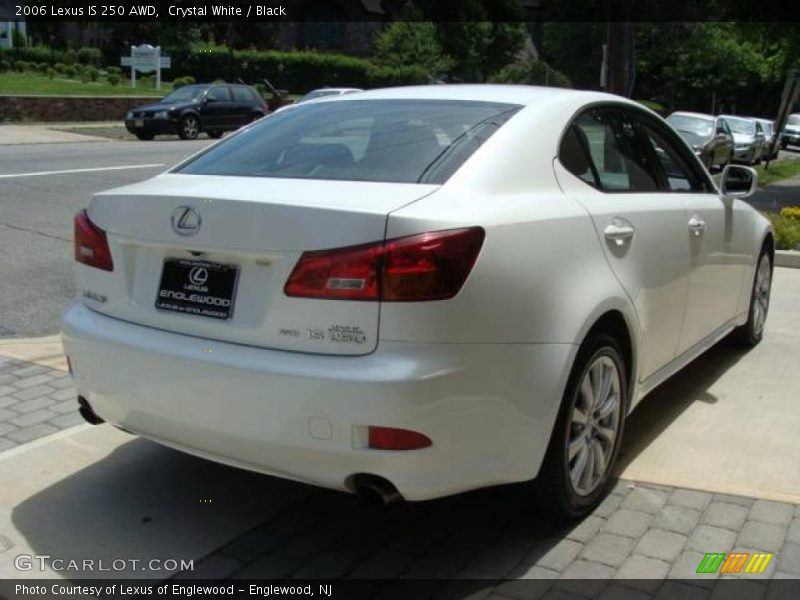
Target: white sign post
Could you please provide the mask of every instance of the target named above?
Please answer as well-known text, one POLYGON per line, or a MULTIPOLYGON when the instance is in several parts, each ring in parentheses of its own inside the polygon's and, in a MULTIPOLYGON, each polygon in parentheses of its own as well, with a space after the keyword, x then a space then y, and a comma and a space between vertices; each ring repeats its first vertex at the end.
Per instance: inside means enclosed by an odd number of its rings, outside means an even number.
POLYGON ((156 72, 156 89, 160 91, 161 85, 161 69, 167 69, 171 68, 171 57, 161 56, 161 49, 159 45, 155 47, 149 44, 144 44, 137 46, 131 46, 131 55, 121 57, 121 66, 129 66, 131 69, 131 84, 132 88, 136 89, 136 72, 145 73, 156 72))

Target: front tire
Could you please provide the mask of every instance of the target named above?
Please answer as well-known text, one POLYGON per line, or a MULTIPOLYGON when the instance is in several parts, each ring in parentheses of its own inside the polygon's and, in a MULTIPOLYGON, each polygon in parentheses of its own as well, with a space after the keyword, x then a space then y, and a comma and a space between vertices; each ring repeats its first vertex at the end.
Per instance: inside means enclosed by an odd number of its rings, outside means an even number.
POLYGON ((627 373, 619 345, 614 338, 606 334, 594 334, 586 340, 579 351, 571 373, 545 459, 539 484, 541 497, 545 506, 558 517, 572 519, 583 517, 594 509, 605 495, 622 438, 627 407, 627 373))
POLYGON ((224 132, 222 131, 207 131, 206 133, 210 139, 217 139, 221 138, 224 132))
POLYGON ((136 133, 135 135, 139 140, 144 141, 149 141, 153 140, 154 136, 154 134, 146 133, 136 133))
POLYGON ((198 118, 194 115, 187 115, 182 118, 178 134, 181 140, 196 140, 200 132, 200 123, 198 118))
POLYGON ((760 343, 763 337, 763 331, 768 312, 771 288, 773 269, 772 259, 767 247, 765 246, 759 255, 753 285, 751 291, 751 297, 748 314, 748 320, 746 324, 734 330, 733 334, 735 339, 747 347, 753 347, 760 343))

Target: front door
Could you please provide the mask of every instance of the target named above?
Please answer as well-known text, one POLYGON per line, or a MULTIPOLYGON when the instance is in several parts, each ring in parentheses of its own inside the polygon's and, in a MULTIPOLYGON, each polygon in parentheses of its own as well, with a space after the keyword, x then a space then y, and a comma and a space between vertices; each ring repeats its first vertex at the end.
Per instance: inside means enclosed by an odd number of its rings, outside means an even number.
POLYGON ((206 94, 204 104, 200 113, 202 127, 207 130, 224 129, 230 128, 232 120, 232 100, 227 86, 220 85, 210 88, 206 94))
POLYGON ((682 238, 688 246, 691 260, 691 272, 689 278, 689 296, 678 348, 679 355, 731 320, 737 311, 744 272, 746 248, 736 248, 736 240, 746 239, 744 233, 735 230, 744 225, 744 220, 736 218, 733 199, 723 199, 696 160, 679 141, 670 129, 646 113, 634 110, 630 116, 657 156, 663 175, 662 181, 673 197, 682 199, 687 212, 682 238))

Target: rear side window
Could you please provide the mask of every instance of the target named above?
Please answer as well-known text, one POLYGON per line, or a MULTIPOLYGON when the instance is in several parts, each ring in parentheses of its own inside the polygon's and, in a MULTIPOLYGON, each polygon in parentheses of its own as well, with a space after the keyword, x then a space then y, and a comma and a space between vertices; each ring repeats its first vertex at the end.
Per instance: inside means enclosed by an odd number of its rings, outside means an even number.
POLYGON ((520 105, 471 101, 427 100, 339 100, 299 105, 274 114, 198 156, 176 171, 187 174, 413 183, 443 183, 495 132, 520 109, 520 105))
POLYGON ((230 101, 229 91, 228 93, 228 87, 218 86, 210 89, 207 93, 206 98, 222 102, 223 101, 230 101))
POLYGON ((251 95, 249 89, 242 87, 232 87, 233 96, 233 100, 237 102, 244 102, 251 103, 255 100, 251 95))
POLYGON ((576 118, 562 141, 559 157, 562 164, 575 175, 591 185, 607 192, 646 192, 658 190, 657 174, 642 152, 637 149, 637 135, 633 127, 621 111, 611 108, 597 108, 588 110, 576 118), (577 151, 577 147, 583 147, 583 159, 577 151))

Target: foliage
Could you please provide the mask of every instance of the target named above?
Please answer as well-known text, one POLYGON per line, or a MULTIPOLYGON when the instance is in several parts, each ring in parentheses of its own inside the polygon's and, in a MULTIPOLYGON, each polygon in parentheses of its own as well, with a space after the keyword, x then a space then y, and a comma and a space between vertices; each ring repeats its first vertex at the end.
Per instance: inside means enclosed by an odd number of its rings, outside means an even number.
POLYGON ((96 82, 89 82, 83 83, 79 80, 73 79, 67 79, 55 72, 52 79, 47 75, 29 73, 21 74, 14 72, 0 73, 0 88, 3 94, 12 95, 28 95, 26 94, 64 96, 79 95, 92 95, 96 96, 113 95, 147 96, 164 95, 171 91, 171 84, 162 81, 162 89, 158 93, 139 85, 135 90, 129 86, 112 85, 110 81, 100 79, 96 82))
POLYGON ((415 0, 407 11, 405 18, 412 20, 422 20, 436 23, 437 36, 444 53, 454 61, 450 75, 466 81, 481 82, 517 58, 527 37, 527 30, 524 22, 524 12, 519 0, 415 0))
POLYGON ((54 68, 50 67, 48 67, 46 73, 47 77, 51 80, 55 78, 56 72, 54 68))
POLYGON ((377 66, 366 60, 337 54, 308 51, 284 52, 280 51, 230 50, 220 47, 211 47, 200 50, 195 48, 191 51, 173 56, 173 62, 192 75, 199 82, 209 82, 224 74, 227 81, 242 80, 251 83, 259 83, 266 77, 278 88, 287 89, 294 93, 304 93, 315 88, 327 86, 360 87, 372 87, 390 85, 401 85, 428 82, 427 72, 421 67, 399 67, 377 66))
POLYGON ((446 72, 453 66, 453 60, 445 54, 437 38, 436 26, 432 22, 402 21, 396 21, 390 25, 377 37, 376 44, 377 48, 374 59, 377 64, 396 68, 411 65, 419 66, 425 70, 429 76, 434 77, 446 72))
POLYGON ((781 217, 788 219, 794 220, 800 222, 800 206, 796 206, 792 207, 783 207, 780 213, 781 217))
POLYGON ((77 51, 76 56, 77 61, 82 64, 98 67, 101 65, 102 55, 100 49, 96 48, 82 47, 77 51))
POLYGON ((185 76, 179 77, 173 80, 173 89, 177 89, 186 85, 190 85, 195 83, 195 78, 189 75, 185 76))
POLYGON ((651 100, 638 100, 637 102, 642 105, 659 114, 663 116, 668 115, 669 111, 661 104, 655 101, 651 100))
POLYGON ((88 78, 89 81, 93 82, 97 81, 99 75, 99 71, 96 67, 92 66, 88 66, 84 71, 84 75, 88 78))
POLYGON ((800 249, 800 220, 788 217, 775 213, 765 213, 765 215, 772 223, 775 235, 776 248, 780 250, 796 250, 800 249))
POLYGON ((494 83, 528 84, 531 85, 544 85, 552 87, 571 87, 571 83, 567 77, 561 73, 553 69, 544 62, 531 59, 510 64, 500 70, 491 77, 490 81, 494 83))
POLYGON ((777 181, 800 175, 800 160, 793 160, 789 159, 770 162, 768 170, 763 164, 755 167, 759 180, 759 186, 769 185, 777 181))

